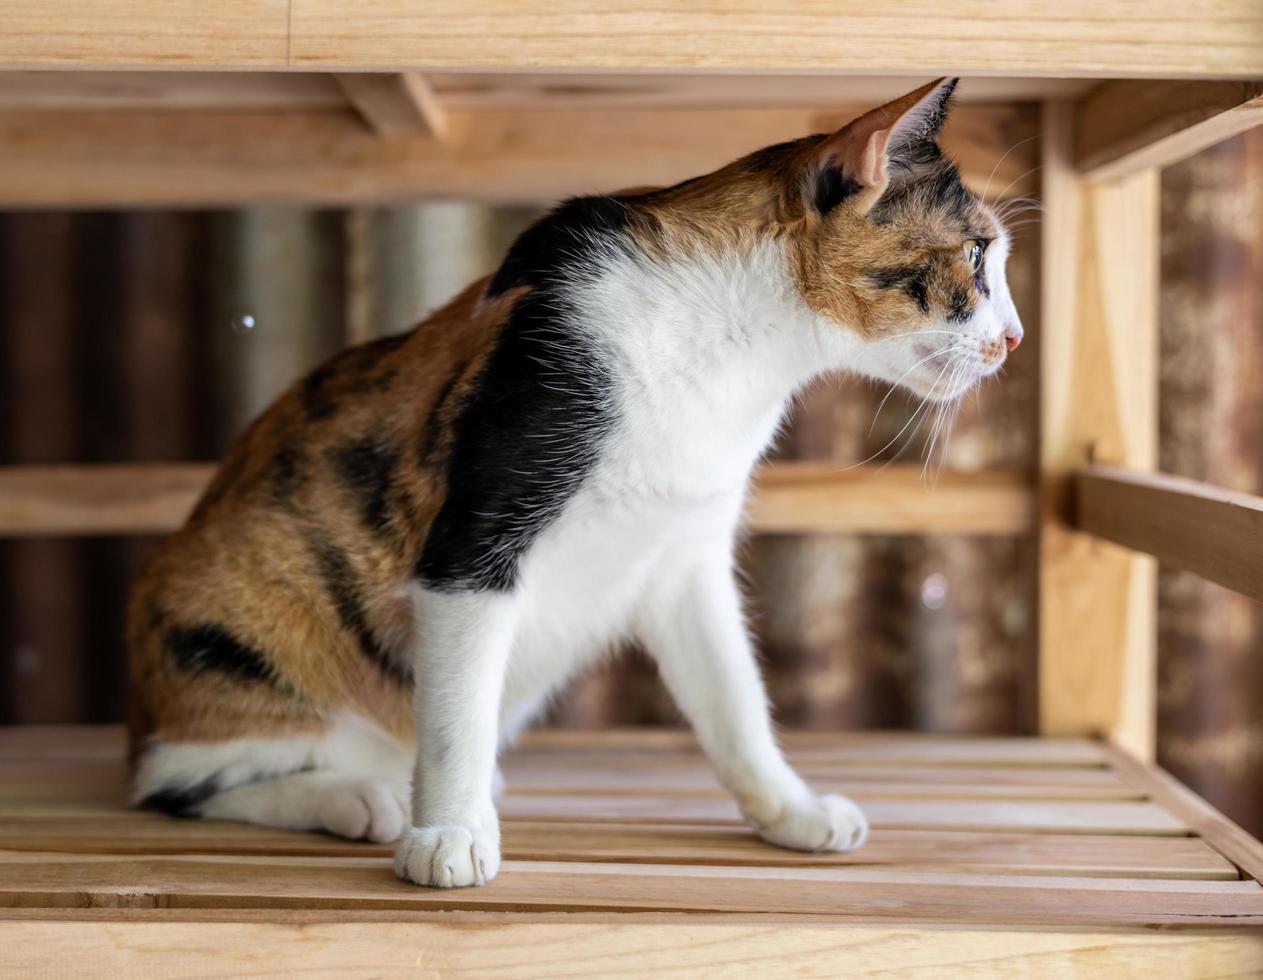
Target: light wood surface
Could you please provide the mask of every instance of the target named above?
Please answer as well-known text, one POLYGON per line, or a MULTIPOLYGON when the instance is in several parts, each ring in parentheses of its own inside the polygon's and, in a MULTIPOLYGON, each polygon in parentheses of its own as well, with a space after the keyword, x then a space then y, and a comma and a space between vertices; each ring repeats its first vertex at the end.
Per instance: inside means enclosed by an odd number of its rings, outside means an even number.
POLYGON ((920 0, 892 0, 875 7, 797 0, 770 8, 756 0, 654 4, 644 0, 561 0, 545 7, 516 0, 436 0, 420 5, 406 0, 291 0, 221 0, 213 5, 185 0, 100 0, 88 6, 71 0, 5 1, 0 6, 0 65, 12 67, 318 67, 329 71, 457 68, 742 71, 941 74, 946 66, 966 74, 1085 76, 1263 77, 1263 14, 1254 0, 1223 0, 1197 5, 1161 0, 1127 6, 1105 18, 1091 0, 1028 0, 1017 12, 982 0, 963 0, 950 8, 920 0))
MULTIPOLYGON (((920 466, 846 469, 824 465, 782 463, 770 465, 761 470, 749 509, 748 527, 758 533, 869 533, 902 534, 940 533, 1019 534, 1029 529, 1033 492, 1024 473, 1004 471, 943 473, 934 487, 923 481, 920 466)), ((90 535, 170 532, 181 525, 214 471, 212 464, 131 464, 76 466, 32 466, 0 468, 0 536, 90 535)))
POLYGON ((1075 524, 1080 530, 1119 545, 1155 556, 1160 562, 1188 570, 1263 602, 1263 498, 1167 474, 1135 472, 1115 467, 1096 466, 1075 473, 1075 524))
MULTIPOLYGON (((447 138, 380 139, 349 106, 345 111, 239 112, 0 112, 0 204, 27 206, 203 206, 258 202, 348 203, 454 197, 509 203, 541 203, 572 195, 671 183, 704 173, 763 146, 841 126, 867 106, 816 108, 605 109, 529 110, 507 107, 446 112, 447 138)), ((970 184, 995 196, 1014 197, 1034 192, 1035 116, 1029 106, 965 105, 955 112, 943 139, 970 184)))
POLYGON ((1081 99, 1077 107, 1075 162, 1082 174, 1096 178, 1113 178, 1172 165, 1211 145, 1263 123, 1263 81, 1238 82, 1226 81, 1194 82, 1119 80, 1103 83, 1081 99))
POLYGON ((1257 975, 1263 968, 1263 940, 1253 931, 984 931, 880 925, 794 924, 776 920, 738 925, 695 921, 699 916, 625 915, 621 924, 566 921, 576 916, 533 916, 534 921, 468 921, 475 916, 444 912, 444 921, 321 921, 310 914, 281 921, 207 922, 205 911, 174 922, 37 921, 0 918, 0 969, 13 976, 51 975, 234 978, 257 971, 260 964, 290 964, 304 972, 357 980, 386 977, 491 975, 509 980, 565 976, 708 977, 731 975, 735 963, 761 977, 890 976, 939 980, 947 963, 955 973, 980 978, 1077 975, 1131 978, 1257 975))
POLYGON ((1263 925, 1263 888, 1216 848, 1218 840, 1251 863, 1262 849, 1207 806, 1114 749, 1079 740, 804 734, 786 737, 791 756, 816 783, 854 791, 875 823, 870 845, 855 854, 831 855, 786 852, 760 843, 710 791, 703 761, 687 732, 534 733, 504 761, 509 790, 501 806, 506 864, 493 886, 452 893, 404 886, 389 871, 389 848, 238 824, 177 820, 123 808, 123 742, 119 729, 86 727, 0 730, 0 911, 0 921, 58 921, 72 910, 96 909, 101 921, 182 923, 229 913, 253 925, 326 910, 345 923, 368 916, 480 913, 471 924, 527 924, 528 913, 591 916, 608 925, 628 924, 644 913, 669 911, 728 925, 752 925, 778 914, 798 924, 885 921, 888 925, 1121 929, 1158 925, 1263 925), (1076 785, 1116 788, 1126 799, 1030 800, 1027 789, 1076 785), (992 788, 986 800, 960 801, 952 775, 992 788), (863 798, 863 787, 897 785, 916 794, 906 799, 863 798), (619 779, 624 792, 604 796, 600 773, 619 779), (997 813, 1024 815, 1018 825, 994 826, 997 813), (575 786, 589 772, 593 787, 575 786))
POLYGON ((339 84, 351 103, 377 135, 391 139, 414 137, 441 139, 447 135, 448 128, 446 115, 429 80, 419 73, 410 71, 394 73, 346 73, 338 76, 339 84))
POLYGON ((282 67, 290 61, 290 0, 150 0, 100 0, 87 4, 72 0, 0 0, 0 67, 84 67, 207 68, 282 67))
POLYGON ((1159 180, 1156 172, 1148 171, 1106 183, 1091 182, 1076 172, 1073 158, 1075 113, 1071 103, 1046 104, 1043 143, 1042 299, 1040 365, 1040 450, 1041 492, 1039 551, 1039 714, 1041 731, 1052 734, 1104 734, 1146 760, 1154 751, 1156 668, 1156 570, 1153 560, 1112 549, 1071 529, 1071 472, 1092 460, 1115 462, 1143 470, 1156 462, 1157 310, 1159 180))
POLYGON ((421 5, 405 0, 363 0, 350 9, 339 0, 293 0, 290 64, 338 68, 352 66, 385 70, 403 67, 557 68, 840 71, 873 74, 892 70, 939 75, 946 65, 959 72, 1070 75, 1263 76, 1263 11, 1250 0, 1220 0, 1210 5, 1191 6, 1170 0, 1152 0, 1103 17, 1100 6, 1087 0, 1025 2, 1018 11, 979 0, 956 3, 949 8, 919 0, 895 0, 863 7, 811 0, 782 3, 773 10, 758 0, 653 4, 643 0, 561 0, 543 8, 516 0, 437 0, 421 5))

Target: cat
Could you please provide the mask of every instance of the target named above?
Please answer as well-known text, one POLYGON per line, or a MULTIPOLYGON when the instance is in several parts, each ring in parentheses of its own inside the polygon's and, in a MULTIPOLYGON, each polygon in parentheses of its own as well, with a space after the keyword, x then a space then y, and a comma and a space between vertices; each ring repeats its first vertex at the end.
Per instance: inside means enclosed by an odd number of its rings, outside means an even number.
POLYGON ((743 816, 766 842, 812 852, 856 849, 869 832, 861 809, 841 795, 815 795, 779 751, 734 578, 733 555, 748 481, 796 391, 821 373, 845 371, 904 386, 932 401, 955 399, 998 369, 1023 335, 1004 277, 1009 238, 996 214, 967 188, 937 142, 957 81, 942 78, 856 119, 838 131, 765 148, 712 173, 671 187, 568 200, 521 234, 494 275, 475 283, 409 333, 346 350, 287 391, 238 441, 183 528, 161 547, 134 588, 127 624, 134 690, 129 722, 135 803, 171 812, 397 843, 396 874, 423 886, 466 886, 490 882, 500 866, 496 756, 576 670, 622 639, 641 640, 743 816))

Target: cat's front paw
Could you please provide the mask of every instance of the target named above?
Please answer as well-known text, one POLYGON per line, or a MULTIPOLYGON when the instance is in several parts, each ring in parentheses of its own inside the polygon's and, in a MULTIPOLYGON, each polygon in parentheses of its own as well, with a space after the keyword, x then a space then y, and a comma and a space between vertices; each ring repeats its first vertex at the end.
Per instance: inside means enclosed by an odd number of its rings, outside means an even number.
POLYGON ((402 879, 420 885, 435 887, 462 887, 486 884, 494 878, 499 869, 500 853, 498 837, 478 828, 461 825, 407 827, 396 848, 394 862, 395 873, 402 879))
POLYGON ((868 823, 860 808, 852 801, 840 795, 830 794, 785 804, 777 817, 768 823, 756 826, 756 830, 763 839, 779 846, 794 850, 842 852, 854 850, 863 845, 868 835, 868 823))

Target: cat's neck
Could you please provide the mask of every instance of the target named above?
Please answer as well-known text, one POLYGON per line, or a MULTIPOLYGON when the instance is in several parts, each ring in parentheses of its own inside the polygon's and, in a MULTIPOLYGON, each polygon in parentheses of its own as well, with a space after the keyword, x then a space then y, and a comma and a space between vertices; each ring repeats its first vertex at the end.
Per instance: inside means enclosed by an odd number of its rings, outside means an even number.
POLYGON ((744 478, 771 440, 793 394, 815 376, 847 367, 849 333, 822 323, 804 304, 788 273, 782 252, 773 244, 739 253, 683 257, 672 262, 619 257, 583 288, 579 304, 585 324, 610 359, 630 438, 641 442, 644 455, 663 454, 684 471, 694 459, 725 481, 744 478))

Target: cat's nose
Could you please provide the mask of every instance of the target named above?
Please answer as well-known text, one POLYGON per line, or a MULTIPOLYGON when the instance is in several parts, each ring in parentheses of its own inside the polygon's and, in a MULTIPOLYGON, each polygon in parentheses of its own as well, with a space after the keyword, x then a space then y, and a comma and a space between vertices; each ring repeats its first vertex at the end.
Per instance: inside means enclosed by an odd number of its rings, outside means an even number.
POLYGON ((1004 340, 1008 351, 1012 353, 1020 344, 1024 335, 1021 325, 1016 323, 1006 326, 1004 333, 1004 340))

